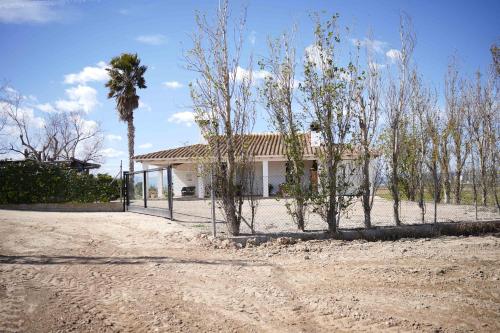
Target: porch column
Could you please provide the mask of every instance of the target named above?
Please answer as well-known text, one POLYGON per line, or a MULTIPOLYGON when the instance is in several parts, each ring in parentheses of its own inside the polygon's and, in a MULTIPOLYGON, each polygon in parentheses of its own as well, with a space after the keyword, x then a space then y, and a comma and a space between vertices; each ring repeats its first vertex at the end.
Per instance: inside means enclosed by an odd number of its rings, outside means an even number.
POLYGON ((158 171, 158 185, 157 183, 158 191, 158 198, 161 199, 163 198, 163 169, 162 169, 158 171))
MULTIPOLYGON (((149 174, 150 173, 146 172, 146 188, 146 193, 144 193, 144 183, 143 186, 143 198, 147 197, 147 194, 149 186, 149 174)), ((149 168, 149 164, 143 162, 142 165, 142 169, 144 170, 148 170, 149 168)))
POLYGON ((269 197, 269 187, 268 164, 268 160, 264 160, 262 161, 263 171, 263 183, 262 181, 263 187, 263 197, 269 197))
POLYGON ((203 172, 202 166, 200 163, 197 167, 197 181, 198 187, 197 185, 198 191, 198 198, 203 199, 204 197, 205 192, 204 181, 202 172, 203 172))

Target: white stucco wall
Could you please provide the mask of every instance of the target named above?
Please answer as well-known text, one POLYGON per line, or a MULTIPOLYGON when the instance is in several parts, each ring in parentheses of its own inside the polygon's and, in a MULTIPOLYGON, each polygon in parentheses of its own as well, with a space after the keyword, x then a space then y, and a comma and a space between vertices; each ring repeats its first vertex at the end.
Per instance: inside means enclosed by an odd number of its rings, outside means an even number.
POLYGON ((196 164, 180 164, 172 168, 172 177, 174 197, 181 197, 181 191, 182 187, 195 186, 196 190, 195 196, 199 195, 198 194, 197 173, 196 164))

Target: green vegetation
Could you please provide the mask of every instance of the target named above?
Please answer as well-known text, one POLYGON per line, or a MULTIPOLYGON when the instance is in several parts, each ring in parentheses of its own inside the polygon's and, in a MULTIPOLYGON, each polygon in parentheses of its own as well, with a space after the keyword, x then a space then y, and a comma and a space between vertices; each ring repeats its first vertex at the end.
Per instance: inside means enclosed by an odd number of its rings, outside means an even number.
POLYGON ((96 175, 79 173, 74 170, 71 170, 57 166, 28 160, 18 163, 7 163, 0 165, 0 204, 16 204, 49 203, 78 202, 82 203, 101 202, 108 202, 112 200, 116 200, 120 195, 120 185, 116 182, 112 182, 113 178, 109 175, 105 174, 100 174, 96 175))

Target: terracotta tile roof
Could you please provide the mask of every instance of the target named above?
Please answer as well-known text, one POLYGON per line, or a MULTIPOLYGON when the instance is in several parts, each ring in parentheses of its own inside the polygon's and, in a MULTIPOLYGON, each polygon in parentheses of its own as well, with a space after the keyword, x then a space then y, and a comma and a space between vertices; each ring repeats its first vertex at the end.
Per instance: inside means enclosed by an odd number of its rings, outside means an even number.
MULTIPOLYGON (((267 134, 252 134, 243 136, 244 141, 236 137, 236 155, 241 151, 242 142, 248 147, 250 153, 254 156, 258 156, 262 157, 269 156, 275 156, 284 157, 285 153, 285 147, 282 136, 278 133, 271 133, 267 134)), ((134 156, 135 161, 161 159, 192 159, 209 156, 209 148, 207 144, 196 144, 191 145, 134 156)), ((304 144, 304 156, 311 157, 315 155, 318 148, 310 146, 310 133, 303 133, 301 136, 302 143, 304 144)), ((352 156, 352 154, 347 153, 346 156, 352 156)), ((222 154, 226 154, 223 148, 222 154)))
MULTIPOLYGON (((248 147, 250 153, 255 156, 283 156, 285 153, 284 148, 283 137, 277 133, 272 133, 268 134, 252 134, 243 136, 243 141, 236 137, 236 153, 241 152, 242 143, 248 147)), ((134 160, 167 159, 186 159, 204 157, 209 154, 208 144, 196 144, 187 146, 164 150, 135 156, 134 160)), ((305 148, 304 155, 314 155, 315 149, 317 149, 310 146, 310 133, 305 133, 300 135, 305 148)))

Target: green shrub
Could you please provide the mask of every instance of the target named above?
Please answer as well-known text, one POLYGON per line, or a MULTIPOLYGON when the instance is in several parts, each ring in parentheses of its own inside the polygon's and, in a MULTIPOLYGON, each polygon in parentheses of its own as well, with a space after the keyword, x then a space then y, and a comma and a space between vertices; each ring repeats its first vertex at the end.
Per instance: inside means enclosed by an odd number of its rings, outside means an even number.
POLYGON ((57 166, 40 163, 33 161, 24 161, 17 163, 0 163, 0 204, 14 204, 80 202, 84 203, 95 202, 107 202, 117 199, 120 194, 120 184, 116 182, 111 183, 113 179, 110 175, 104 174, 97 175, 78 173, 74 170, 71 170, 57 166))

